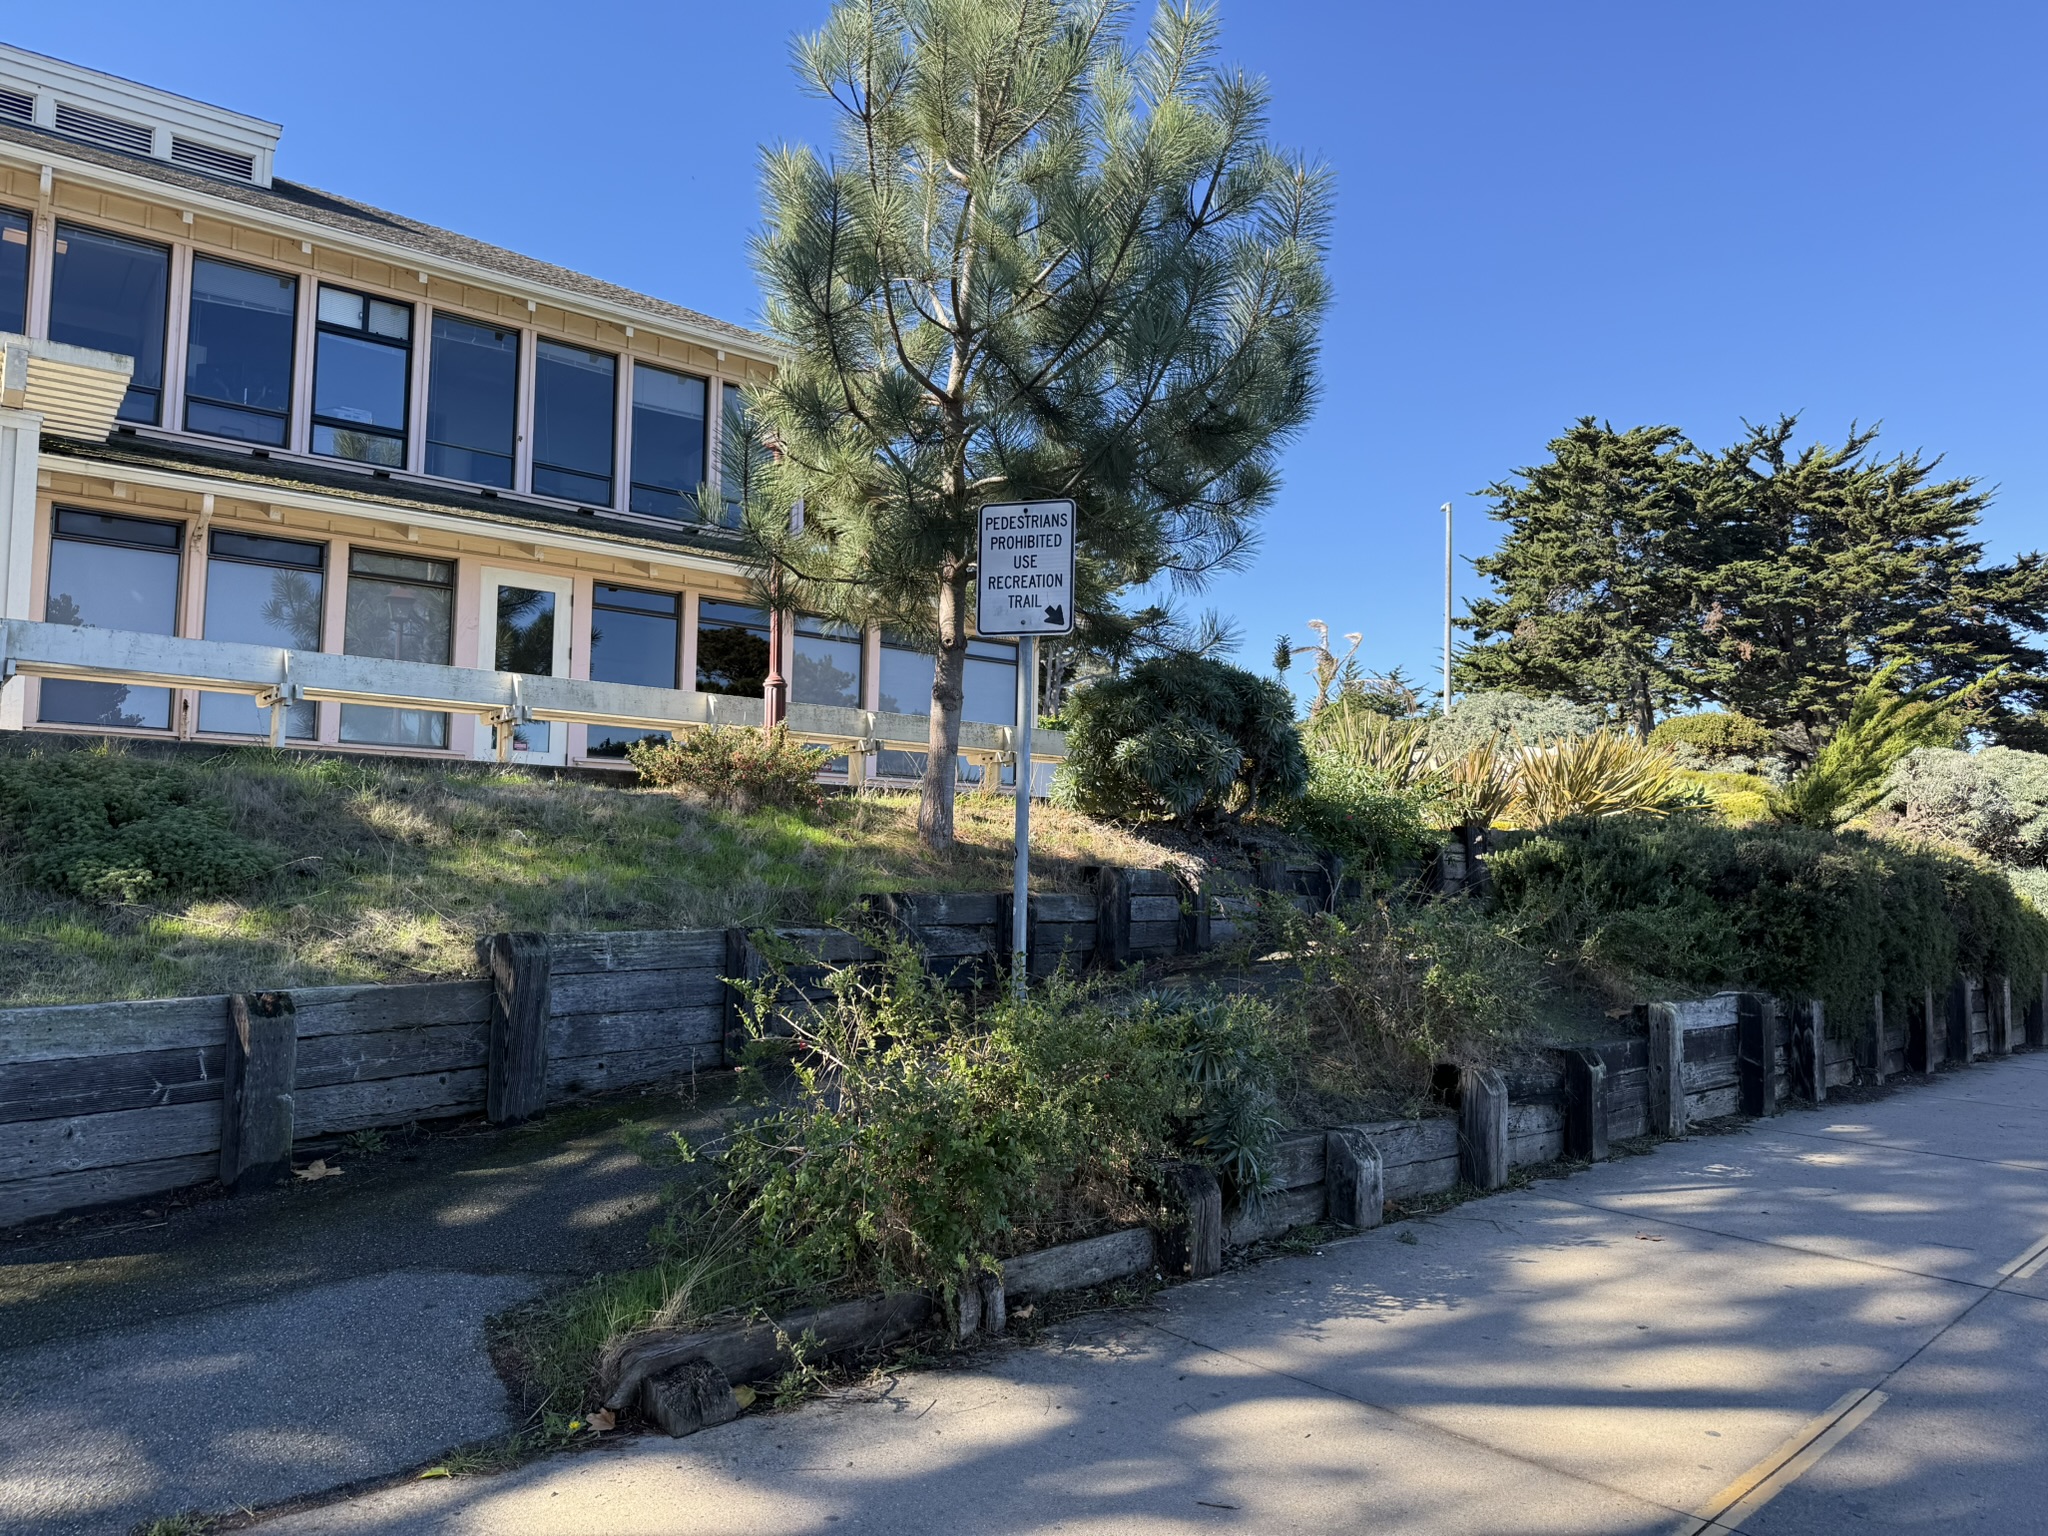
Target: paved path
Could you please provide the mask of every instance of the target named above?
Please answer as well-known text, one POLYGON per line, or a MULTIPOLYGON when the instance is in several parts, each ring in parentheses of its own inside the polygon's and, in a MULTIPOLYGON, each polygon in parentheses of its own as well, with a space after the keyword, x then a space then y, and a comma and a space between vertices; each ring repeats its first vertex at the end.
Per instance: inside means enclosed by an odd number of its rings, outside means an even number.
POLYGON ((513 1428, 506 1393, 484 1350, 483 1320, 539 1290, 584 1274, 645 1263, 645 1236, 664 1177, 629 1149, 621 1124, 632 1117, 685 1129, 699 1140, 725 1109, 711 1100, 685 1107, 670 1094, 558 1112, 526 1128, 438 1136, 372 1156, 338 1153, 342 1177, 155 1214, 134 1209, 57 1232, 0 1240, 0 1532, 46 1536, 124 1532, 138 1522, 183 1512, 270 1503, 400 1471, 451 1447, 513 1428))
POLYGON ((1457 1533, 1730 1532, 2048 1532, 2048 1269, 2024 1261, 2048 1239, 2048 1053, 1960 1071, 1877 1102, 1835 1105, 1657 1151, 1167 1293, 1147 1312, 1083 1318, 1037 1346, 996 1349, 968 1369, 906 1374, 880 1400, 757 1414, 686 1441, 634 1438, 497 1477, 410 1484, 265 1524, 266 1536, 762 1533, 1287 1532, 1457 1533))

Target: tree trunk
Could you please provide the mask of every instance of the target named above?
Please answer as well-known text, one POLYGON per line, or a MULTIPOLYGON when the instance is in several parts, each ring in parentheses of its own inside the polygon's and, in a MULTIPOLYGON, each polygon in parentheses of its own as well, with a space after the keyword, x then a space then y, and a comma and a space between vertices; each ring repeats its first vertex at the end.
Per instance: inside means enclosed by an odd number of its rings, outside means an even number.
POLYGON ((1638 674, 1632 686, 1632 701, 1635 718, 1635 730, 1638 740, 1647 744, 1655 727, 1655 713, 1651 687, 1646 674, 1638 674))
POLYGON ((967 639, 966 566, 949 564, 940 584, 938 613, 940 645, 935 662, 927 759, 918 818, 918 830, 925 847, 935 852, 949 852, 954 844, 954 812, 967 639))

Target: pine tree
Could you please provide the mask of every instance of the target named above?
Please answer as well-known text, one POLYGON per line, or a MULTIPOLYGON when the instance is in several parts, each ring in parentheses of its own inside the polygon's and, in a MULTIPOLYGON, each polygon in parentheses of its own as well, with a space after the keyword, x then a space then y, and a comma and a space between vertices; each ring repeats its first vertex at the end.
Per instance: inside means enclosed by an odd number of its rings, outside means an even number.
POLYGON ((778 378, 749 399, 780 455, 746 535, 758 570, 775 569, 785 599, 843 619, 886 622, 924 638, 938 650, 919 832, 933 849, 950 847, 965 651, 972 624, 977 508, 992 501, 1071 497, 1078 503, 1079 611, 1103 610, 1115 591, 1165 575, 1186 586, 1246 555, 1257 516, 1274 496, 1276 451, 1307 419, 1315 397, 1329 175, 1267 144, 1263 85, 1215 66, 1214 13, 1166 6, 1140 44, 1125 41, 1119 0, 842 0, 819 33, 799 40, 794 57, 804 83, 836 107, 840 131, 833 159, 791 147, 767 158, 765 227, 753 250, 771 328, 789 348, 778 378), (806 516, 793 534, 785 511, 801 497, 806 516))
POLYGON ((1551 460, 1488 488, 1490 515, 1510 526, 1497 552, 1474 562, 1477 572, 1492 579, 1497 595, 1473 601, 1462 623, 1479 641, 1459 658, 1456 672, 1462 686, 1567 698, 1606 709, 1646 739, 1659 713, 1684 695, 1671 656, 1672 637, 1688 604, 1689 569, 1698 562, 1707 533, 1698 504, 1698 454, 1674 427, 1638 427, 1622 433, 1587 416, 1549 445, 1551 460))

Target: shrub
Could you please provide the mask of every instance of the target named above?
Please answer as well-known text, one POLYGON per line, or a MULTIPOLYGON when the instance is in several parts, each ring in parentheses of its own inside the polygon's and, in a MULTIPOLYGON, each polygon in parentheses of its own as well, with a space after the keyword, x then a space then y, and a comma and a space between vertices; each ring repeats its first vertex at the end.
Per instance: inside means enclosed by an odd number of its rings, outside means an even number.
POLYGON ((1696 758, 1703 764, 1717 766, 1732 758, 1750 762, 1776 754, 1780 747, 1769 729, 1744 715, 1730 711, 1714 710, 1672 717, 1660 722, 1651 733, 1650 744, 1682 758, 1696 758))
POLYGON ((2048 756, 1995 746, 1973 754, 1945 748, 1921 748, 1908 753, 1892 768, 1878 803, 1896 816, 1906 830, 1924 838, 1961 845, 2000 863, 2024 866, 2048 866, 2048 756))
POLYGON ((1812 761, 1781 788, 1773 788, 1768 795, 1768 811, 1777 822, 1826 829, 1852 819, 1876 803, 1893 766, 1916 748, 1957 744, 1962 725, 1952 705, 1931 699, 1925 687, 1895 693, 1889 685, 1904 664, 1895 662, 1880 670, 1857 694, 1847 718, 1812 761))
POLYGON ((1507 690, 1492 690, 1469 693, 1456 701, 1448 713, 1427 723, 1430 749, 1438 758, 1454 758, 1476 746, 1502 738, 1520 745, 1537 745, 1599 731, 1605 723, 1601 710, 1559 698, 1531 696, 1507 690))
POLYGON ((1750 823, 1767 819, 1771 784, 1763 778, 1751 773, 1681 770, 1681 782, 1704 798, 1722 818, 1734 823, 1750 823))
POLYGON ((1397 789, 1364 761, 1311 744, 1309 788, 1288 814, 1290 825, 1317 846, 1344 856, 1350 873, 1383 870, 1427 857, 1437 844, 1426 823, 1430 800, 1413 790, 1397 789))
POLYGON ((1282 806, 1302 795, 1308 780, 1308 759, 1293 723, 1293 700, 1281 685, 1225 663, 1198 657, 1166 656, 1139 663, 1125 677, 1102 678, 1075 692, 1068 703, 1068 756, 1055 782, 1055 798, 1087 813, 1114 819, 1163 818, 1208 825, 1226 816, 1282 806))
POLYGON ((832 755, 828 749, 797 744, 782 725, 769 734, 747 728, 714 726, 686 731, 664 741, 644 739, 629 746, 628 755, 644 783, 693 791, 719 807, 743 814, 764 807, 803 812, 822 811, 825 797, 815 777, 832 755))
POLYGON ((232 830, 226 804, 204 793, 194 775, 181 765, 104 753, 78 753, 56 762, 40 755, 0 760, 0 823, 9 850, 29 883, 58 893, 110 904, 183 897, 201 898, 234 894, 247 888, 276 862, 271 849, 232 830))
POLYGON ((1604 732, 1563 739, 1544 747, 1523 748, 1517 755, 1512 813, 1521 825, 1538 827, 1577 817, 1610 817, 1620 815, 1661 815, 1686 801, 1689 793, 1680 769, 1668 753, 1617 733, 1604 732))
POLYGON ((846 1286, 950 1289, 1003 1254, 1142 1213, 1133 1196, 1164 1156, 1189 1156, 1212 1164, 1242 1198, 1270 1184, 1279 1125, 1276 1085, 1287 1038, 1268 1005, 1254 999, 1118 992, 1058 979, 1020 1003, 1006 997, 981 1016, 927 975, 914 949, 896 944, 876 963, 829 973, 822 1001, 771 1012, 784 979, 773 976, 748 995, 750 1079, 765 1090, 759 1066, 786 1059, 793 1080, 773 1093, 774 1106, 736 1131, 725 1155, 726 1186, 715 1205, 682 1213, 685 1232, 735 1225, 746 1232, 761 1285, 794 1293, 846 1286))
POLYGON ((1973 859, 1852 833, 1783 826, 1732 827, 1701 818, 1630 818, 1569 822, 1495 853, 1489 862, 1498 910, 1510 935, 1626 995, 1645 996, 1667 989, 1753 988, 1788 997, 1820 996, 1845 1019, 1861 1017, 1875 991, 1916 998, 1929 986, 1945 986, 1957 972, 2009 975, 2016 988, 2032 987, 2048 960, 2048 920, 2022 903, 1996 871, 1973 859))

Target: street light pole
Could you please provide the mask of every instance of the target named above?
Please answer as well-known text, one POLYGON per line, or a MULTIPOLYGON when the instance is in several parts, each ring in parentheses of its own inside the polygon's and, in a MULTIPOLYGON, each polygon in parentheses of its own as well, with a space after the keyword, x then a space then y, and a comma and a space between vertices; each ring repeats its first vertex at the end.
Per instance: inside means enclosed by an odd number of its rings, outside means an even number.
POLYGON ((1453 504, 1447 501, 1442 507, 1445 520, 1444 589, 1443 660, 1443 713, 1447 716, 1451 708, 1452 676, 1453 537, 1453 504))

